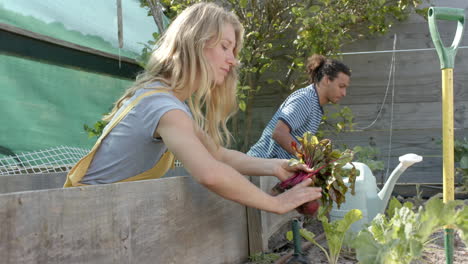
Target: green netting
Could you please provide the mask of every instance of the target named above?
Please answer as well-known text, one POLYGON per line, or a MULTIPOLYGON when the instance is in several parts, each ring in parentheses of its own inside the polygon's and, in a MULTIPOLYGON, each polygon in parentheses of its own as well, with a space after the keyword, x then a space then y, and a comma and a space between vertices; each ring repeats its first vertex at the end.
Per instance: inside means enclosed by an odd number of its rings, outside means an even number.
POLYGON ((83 124, 92 124, 101 118, 103 113, 108 112, 112 104, 125 88, 131 85, 131 81, 117 78, 39 62, 17 57, 0 54, 0 146, 7 148, 16 153, 48 148, 61 145, 90 148, 95 140, 88 139, 87 135, 83 129, 83 124))

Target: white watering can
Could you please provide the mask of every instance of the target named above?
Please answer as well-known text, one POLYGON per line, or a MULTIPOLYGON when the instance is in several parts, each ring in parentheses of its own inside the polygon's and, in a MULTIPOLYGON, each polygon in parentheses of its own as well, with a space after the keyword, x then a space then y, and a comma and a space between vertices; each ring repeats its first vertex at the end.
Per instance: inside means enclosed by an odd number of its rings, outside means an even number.
MULTIPOLYGON (((330 213, 330 221, 332 221, 344 218, 345 214, 352 209, 358 209, 362 211, 363 218, 352 225, 350 229, 354 232, 359 232, 364 226, 364 224, 371 222, 378 213, 383 213, 388 203, 395 184, 402 173, 409 167, 418 162, 422 161, 422 157, 415 154, 407 154, 399 157, 400 164, 394 169, 381 191, 379 190, 376 183, 376 179, 367 165, 359 162, 352 162, 359 173, 356 178, 355 187, 355 195, 352 195, 350 190, 346 194, 346 202, 341 204, 340 209, 337 209, 335 203, 330 213)), ((347 164, 344 168, 352 168, 351 164, 347 164)), ((349 186, 348 180, 346 177, 343 181, 349 186)))

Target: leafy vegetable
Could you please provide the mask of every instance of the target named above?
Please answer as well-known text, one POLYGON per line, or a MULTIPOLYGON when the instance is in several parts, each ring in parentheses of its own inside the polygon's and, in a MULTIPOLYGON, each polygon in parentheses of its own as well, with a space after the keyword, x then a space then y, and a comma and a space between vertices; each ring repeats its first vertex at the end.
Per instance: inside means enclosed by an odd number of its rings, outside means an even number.
POLYGON ((454 143, 454 154, 455 162, 459 164, 455 167, 457 174, 461 176, 461 184, 462 182, 461 191, 467 193, 468 191, 468 139, 464 138, 463 140, 455 140, 454 143))
MULTIPOLYGON (((343 178, 348 176, 351 192, 354 196, 355 181, 357 172, 353 164, 349 170, 343 168, 346 164, 351 162, 353 158, 353 152, 348 149, 342 152, 332 148, 332 143, 330 139, 324 139, 319 141, 311 132, 305 132, 302 138, 298 136, 298 140, 301 144, 301 148, 298 148, 296 142, 292 142, 292 146, 296 153, 296 159, 290 159, 290 166, 304 163, 314 170, 310 173, 300 171, 288 179, 276 185, 273 189, 273 193, 281 193, 308 178, 313 179, 311 186, 322 187, 322 196, 320 200, 321 205, 325 209, 320 211, 324 214, 328 213, 332 208, 333 202, 336 202, 338 209, 345 200, 345 195, 348 190, 348 186, 344 183, 343 178)), ((314 215, 318 206, 317 201, 312 201, 297 208, 300 213, 308 215, 314 215)))
POLYGON ((273 253, 268 253, 258 252, 260 253, 256 253, 248 257, 251 262, 255 262, 257 264, 268 264, 273 262, 279 259, 280 258, 279 254, 273 253))
MULTIPOLYGON (((313 243, 321 249, 325 254, 330 264, 334 264, 338 263, 338 260, 345 236, 347 235, 347 231, 351 226, 355 222, 359 220, 363 217, 361 211, 357 209, 353 209, 346 213, 343 219, 340 219, 329 223, 327 217, 323 216, 319 217, 319 218, 323 225, 325 233, 327 239, 328 251, 317 242, 314 238, 315 234, 305 229, 301 229, 300 233, 304 238, 313 243)), ((290 230, 286 235, 288 240, 292 241, 292 233, 290 230)))
POLYGON ((382 214, 376 216, 368 228, 360 231, 352 246, 356 249, 357 260, 361 263, 382 263, 386 264, 395 263, 408 264, 415 260, 422 259, 422 255, 426 246, 431 240, 431 235, 445 226, 450 226, 454 228, 458 228, 461 232, 461 236, 466 244, 468 241, 468 208, 463 205, 463 201, 456 200, 445 203, 440 199, 436 198, 431 198, 424 207, 419 207, 416 213, 412 209, 413 205, 408 202, 402 205, 394 197, 390 203, 388 212, 389 218, 382 214))

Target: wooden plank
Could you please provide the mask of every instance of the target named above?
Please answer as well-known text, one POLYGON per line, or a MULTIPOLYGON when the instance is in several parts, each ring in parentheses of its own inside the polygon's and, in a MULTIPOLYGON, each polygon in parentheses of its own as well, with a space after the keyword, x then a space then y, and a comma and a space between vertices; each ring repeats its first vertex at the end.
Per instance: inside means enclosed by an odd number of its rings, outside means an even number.
MULTIPOLYGON (((263 241, 262 232, 263 234, 262 218, 262 214, 260 210, 252 208, 247 207, 247 225, 248 233, 249 255, 252 255, 267 250, 265 241, 263 241)), ((249 176, 249 180, 257 186, 260 186, 260 177, 255 177, 249 176)))
MULTIPOLYGON (((416 14, 411 14, 408 19, 403 21, 394 23, 387 34, 382 36, 379 35, 347 45, 344 48, 347 52, 352 51, 389 50, 391 50, 393 46, 393 37, 396 32, 398 38, 397 49, 409 49, 434 47, 429 30, 427 21, 421 16, 416 14)), ((438 30, 442 40, 449 47, 453 39, 456 28, 456 23, 453 21, 444 21, 438 20, 438 30)), ((452 7, 466 9, 468 8, 467 2, 463 0, 453 0, 449 1, 444 1, 444 7, 452 7)), ((464 32, 460 46, 468 45, 468 40, 467 38, 468 32, 464 32)))
POLYGON ((18 175, 0 176, 0 193, 6 193, 26 191, 47 189, 62 188, 65 181, 66 176, 66 172, 61 172, 59 173, 37 174, 24 174, 18 175))
MULTIPOLYGON (((441 101, 441 74, 439 61, 435 51, 428 51, 424 52, 416 52, 400 53, 396 55, 394 95, 393 101, 397 103, 414 102, 437 102, 441 101)), ((341 102, 343 105, 371 103, 382 103, 387 92, 387 104, 391 103, 393 84, 391 83, 387 90, 391 58, 392 54, 367 54, 365 55, 355 55, 345 56, 343 60, 353 71, 351 79, 351 83, 347 95, 341 102)), ((454 91, 455 101, 468 101, 468 60, 464 58, 468 53, 468 49, 459 50, 454 71, 454 91)))
POLYGON ((61 189, 0 194, 0 221, 2 225, 0 232, 0 258, 3 263, 170 263, 241 263, 246 260, 248 253, 245 206, 223 199, 199 185, 190 177, 173 177, 165 179, 61 189))
MULTIPOLYGON (((294 218, 300 215, 294 210, 286 214, 280 215, 269 213, 261 210, 262 220, 262 239, 264 244, 264 248, 268 250, 268 242, 271 237, 283 226, 294 218)), ((271 190, 279 181, 276 177, 260 177, 260 185, 262 190, 269 193, 271 190)))
MULTIPOLYGON (((393 51, 394 35, 397 34, 397 41, 395 50, 420 49, 434 48, 433 42, 429 32, 428 24, 427 22, 421 23, 399 23, 393 26, 386 35, 380 36, 379 35, 349 44, 343 47, 343 53, 378 51, 380 52, 385 51, 393 51)), ((438 21, 441 39, 446 46, 449 47, 455 35, 456 24, 445 21, 438 21)), ((465 31, 462 36, 462 40, 459 47, 463 47, 468 45, 468 32, 465 31)))
MULTIPOLYGON (((372 127, 374 130, 382 130, 389 129, 391 120, 393 124, 392 125, 394 130, 407 129, 425 129, 440 128, 442 125, 442 109, 441 102, 426 102, 422 103, 416 102, 411 103, 396 103, 392 106, 390 105, 386 105, 381 108, 381 104, 348 105, 354 116, 354 121, 357 127, 366 127, 372 123, 378 116, 379 118, 372 127), (381 112, 379 116, 379 111, 381 112)), ((458 129, 467 128, 468 124, 465 120, 468 120, 468 101, 459 102, 454 104, 454 128, 458 129)), ((325 107, 325 110, 332 114, 335 108, 325 107)))
MULTIPOLYGON (((422 161, 413 165, 404 171, 398 179, 397 183, 406 184, 413 184, 417 183, 424 184, 442 184, 443 177, 442 174, 442 167, 443 161, 442 157, 424 156, 422 161)), ((378 183, 384 183, 392 173, 397 167, 399 163, 399 157, 398 156, 388 159, 381 159, 384 163, 384 169, 381 171, 373 172, 374 176, 375 176, 378 183), (388 170, 387 168, 387 164, 390 164, 388 170)), ((461 177, 456 177, 455 184, 461 184, 461 177)))
MULTIPOLYGON (((387 156, 390 148, 391 150, 391 156, 399 156, 408 153, 414 153, 425 156, 437 156, 441 157, 442 153, 442 145, 440 144, 442 137, 442 129, 436 129, 408 130, 392 130, 391 141, 390 143, 390 130, 380 130, 358 131, 341 133, 334 137, 331 137, 336 145, 351 148, 355 146, 371 146, 378 149, 380 152, 381 156, 387 156)), ((461 138, 468 134, 468 129, 462 129, 458 130, 455 130, 455 138, 461 138)))
MULTIPOLYGON (((292 211, 286 214, 280 215, 275 214, 251 208, 247 208, 249 239, 249 255, 260 252, 264 252, 269 250, 269 240, 283 225, 290 221, 295 217, 300 216, 296 211, 292 211)), ((280 181, 274 177, 250 177, 250 180, 264 191, 270 193, 271 189, 280 181)))
MULTIPOLYGON (((423 156, 423 161, 415 164, 407 169, 402 173, 397 182, 400 183, 442 183, 442 158, 440 157, 423 156)), ((394 157, 389 160, 390 167, 389 165, 388 174, 387 171, 387 162, 388 160, 384 160, 385 165, 385 169, 375 175, 378 183, 385 182, 398 165, 399 161, 398 157, 394 157)))
MULTIPOLYGON (((397 196, 399 195, 403 197, 412 197, 416 196, 417 191, 416 190, 416 185, 396 185, 392 193, 393 196, 397 196)), ((431 198, 432 196, 442 192, 441 188, 443 187, 441 186, 432 186, 434 185, 428 186, 424 185, 419 187, 419 189, 421 197, 426 198, 431 198)))
MULTIPOLYGON (((56 173, 32 174, 22 174, 16 175, 0 176, 0 193, 6 193, 26 191, 40 190, 62 188, 65 181, 67 172, 60 172, 56 173)), ((187 176, 189 175, 184 167, 177 167, 170 170, 166 173, 164 177, 168 177, 187 176)))
MULTIPOLYGON (((440 102, 441 98, 441 72, 437 54, 434 49, 433 51, 410 52, 396 54, 395 77, 394 102, 440 102)), ((351 55, 343 56, 343 60, 352 70, 351 84, 346 97, 344 97, 340 103, 344 105, 359 104, 369 104, 382 103, 387 91, 387 104, 391 102, 392 90, 392 84, 387 88, 392 53, 381 54, 351 55)), ((468 59, 464 59, 468 53, 468 49, 459 49, 454 70, 454 93, 455 101, 468 101, 468 59)), ((255 107, 272 107, 277 109, 291 91, 281 91, 272 87, 264 87, 255 99, 255 107)))
POLYGON ((250 140, 250 145, 252 145, 257 142, 263 132, 269 121, 270 121, 274 114, 277 109, 272 107, 260 107, 256 106, 255 109, 252 114, 252 126, 250 140))
MULTIPOLYGON (((377 176, 378 182, 386 171, 388 161, 390 161, 390 172, 399 164, 398 160, 399 156, 409 153, 414 153, 423 156, 424 161, 407 170, 412 173, 406 173, 401 176, 399 182, 411 182, 409 183, 421 182, 442 183, 442 145, 439 143, 441 138, 441 129, 425 129, 423 130, 398 130, 392 132, 392 140, 390 145, 389 131, 359 131, 343 133, 332 139, 338 145, 344 145, 349 148, 356 146, 371 146, 377 148, 380 154, 377 160, 383 161, 385 168, 383 172, 379 172, 377 176), (389 149, 391 149, 389 159, 389 149)), ((455 130, 455 138, 461 138, 468 134, 468 129, 463 129, 459 130, 455 130)))

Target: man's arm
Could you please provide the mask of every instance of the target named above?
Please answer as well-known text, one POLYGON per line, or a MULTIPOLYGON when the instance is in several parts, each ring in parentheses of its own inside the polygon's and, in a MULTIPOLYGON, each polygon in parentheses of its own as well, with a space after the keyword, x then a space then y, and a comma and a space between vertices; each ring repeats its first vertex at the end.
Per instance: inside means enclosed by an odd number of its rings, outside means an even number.
POLYGON ((282 120, 278 120, 278 121, 272 135, 273 140, 274 140, 285 150, 292 155, 296 155, 293 149, 292 148, 291 143, 296 141, 291 134, 291 130, 289 126, 283 121, 282 120))

